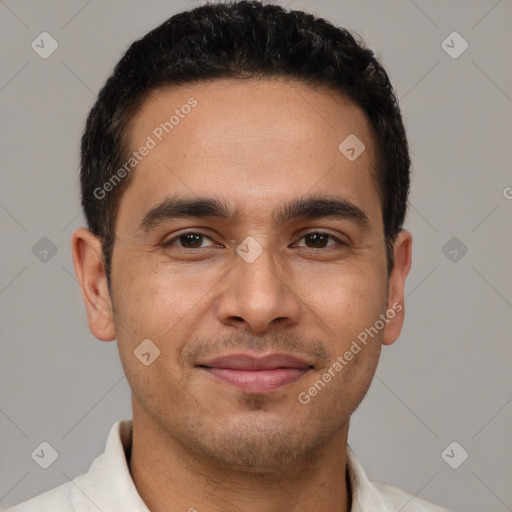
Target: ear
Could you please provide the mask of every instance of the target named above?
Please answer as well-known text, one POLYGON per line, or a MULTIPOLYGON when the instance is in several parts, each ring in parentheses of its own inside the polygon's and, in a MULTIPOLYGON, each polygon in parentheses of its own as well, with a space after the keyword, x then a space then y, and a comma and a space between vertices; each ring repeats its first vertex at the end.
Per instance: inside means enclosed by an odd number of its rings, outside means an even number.
POLYGON ((383 345, 390 345, 398 339, 404 322, 405 314, 404 294, 405 282, 411 266, 412 258, 412 236, 407 230, 401 230, 395 241, 394 248, 394 267, 389 278, 387 305, 387 311, 386 315, 389 319, 384 331, 382 341, 383 345))
POLYGON ((108 290, 105 271, 103 263, 103 253, 100 239, 90 231, 84 228, 79 228, 72 234, 72 254, 74 267, 81 289, 86 309, 90 332, 98 339, 105 341, 110 341, 116 338, 114 327, 111 298, 108 290))

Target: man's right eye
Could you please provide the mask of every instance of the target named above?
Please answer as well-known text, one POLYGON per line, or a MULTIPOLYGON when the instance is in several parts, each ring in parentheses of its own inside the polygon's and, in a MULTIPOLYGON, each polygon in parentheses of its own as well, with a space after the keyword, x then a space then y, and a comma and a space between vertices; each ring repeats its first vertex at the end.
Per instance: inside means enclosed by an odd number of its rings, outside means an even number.
POLYGON ((193 231, 187 231, 189 232, 182 233, 162 242, 161 246, 165 248, 176 245, 176 242, 180 242, 179 243, 178 247, 184 249, 201 249, 202 242, 206 239, 212 241, 210 237, 202 233, 193 231))

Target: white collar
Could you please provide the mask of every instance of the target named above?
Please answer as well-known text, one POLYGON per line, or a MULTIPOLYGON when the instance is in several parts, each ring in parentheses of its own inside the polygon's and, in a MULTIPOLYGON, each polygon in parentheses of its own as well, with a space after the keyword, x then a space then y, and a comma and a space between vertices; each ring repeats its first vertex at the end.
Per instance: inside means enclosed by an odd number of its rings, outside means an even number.
MULTIPOLYGON (((132 479, 127 461, 131 450, 132 436, 132 420, 120 420, 113 426, 108 437, 105 452, 94 461, 88 473, 75 478, 68 488, 73 509, 85 512, 97 512, 99 508, 103 512, 116 512, 123 510, 134 512, 150 512, 139 495, 132 479)), ((369 481, 364 469, 349 446, 347 446, 347 460, 352 497, 352 505, 351 512, 366 512, 370 511, 393 512, 398 504, 407 503, 401 508, 402 512, 413 511, 440 511, 444 510, 407 494, 399 489, 385 484, 375 484, 369 481)))

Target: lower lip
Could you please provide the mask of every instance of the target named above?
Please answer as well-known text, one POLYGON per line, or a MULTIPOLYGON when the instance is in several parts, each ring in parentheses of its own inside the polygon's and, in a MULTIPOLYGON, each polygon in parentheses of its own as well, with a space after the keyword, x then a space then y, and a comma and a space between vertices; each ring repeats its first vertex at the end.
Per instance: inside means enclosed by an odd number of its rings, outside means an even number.
POLYGON ((308 369, 290 368, 281 368, 269 370, 240 370, 220 368, 203 368, 217 378, 237 387, 247 392, 265 392, 271 391, 298 380, 309 371, 308 369))

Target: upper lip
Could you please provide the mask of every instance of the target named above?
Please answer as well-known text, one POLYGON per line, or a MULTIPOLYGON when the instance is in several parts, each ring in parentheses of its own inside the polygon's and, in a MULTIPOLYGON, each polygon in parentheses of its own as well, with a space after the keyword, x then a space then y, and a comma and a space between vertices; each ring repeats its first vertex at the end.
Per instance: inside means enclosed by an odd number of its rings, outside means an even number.
POLYGON ((229 369, 240 370, 271 370, 281 368, 289 368, 308 369, 314 366, 305 360, 299 357, 288 354, 280 353, 272 353, 264 356, 259 357, 248 354, 234 354, 222 356, 212 359, 198 365, 204 367, 229 369))

